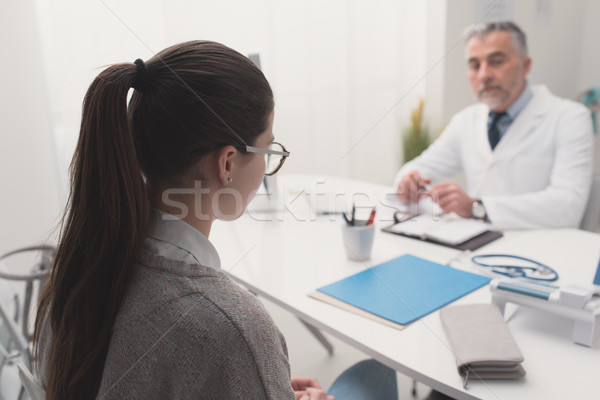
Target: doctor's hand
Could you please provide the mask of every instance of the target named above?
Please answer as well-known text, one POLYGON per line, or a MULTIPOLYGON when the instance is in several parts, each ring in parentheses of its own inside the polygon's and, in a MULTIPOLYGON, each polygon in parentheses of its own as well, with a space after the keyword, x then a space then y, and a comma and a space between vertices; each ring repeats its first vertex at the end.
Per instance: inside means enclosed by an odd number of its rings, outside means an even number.
POLYGON ((470 198, 456 182, 445 182, 434 185, 429 192, 431 194, 432 200, 438 204, 444 213, 448 213, 453 212, 464 218, 472 218, 472 206, 474 199, 470 198))
POLYGON ((425 193, 425 186, 431 182, 431 179, 422 178, 418 171, 412 171, 403 176, 397 187, 397 197, 402 201, 406 203, 417 203, 420 197, 422 197, 425 193))
POLYGON ((296 396, 296 400, 335 400, 334 396, 327 396, 326 392, 324 391, 316 380, 316 379, 308 377, 291 377, 291 384, 296 396))

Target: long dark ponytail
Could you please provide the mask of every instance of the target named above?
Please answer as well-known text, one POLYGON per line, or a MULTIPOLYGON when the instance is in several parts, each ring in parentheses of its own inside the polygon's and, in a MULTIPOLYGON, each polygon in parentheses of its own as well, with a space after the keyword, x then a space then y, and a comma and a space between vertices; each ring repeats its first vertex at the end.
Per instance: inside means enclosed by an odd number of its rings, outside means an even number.
MULTIPOLYGON (((139 245, 140 234, 145 232, 150 211, 149 198, 135 154, 134 140, 127 115, 127 94, 136 76, 136 65, 122 64, 110 67, 96 78, 85 96, 80 136, 71 166, 71 189, 67 213, 63 221, 63 227, 50 282, 40 302, 39 315, 49 314, 53 335, 46 380, 47 399, 80 399, 93 398, 99 387, 98 375, 102 372, 113 324, 131 273, 131 268, 125 267, 132 264, 139 245)), ((36 326, 36 335, 41 331, 36 326)))
POLYGON ((94 80, 84 99, 80 136, 71 166, 71 191, 51 276, 42 294, 37 316, 34 341, 39 348, 45 320, 49 321, 52 337, 50 347, 44 351, 46 394, 49 400, 89 399, 97 397, 114 323, 133 272, 133 268, 143 240, 150 228, 153 188, 161 187, 189 169, 203 154, 225 144, 240 145, 251 144, 264 129, 273 106, 273 94, 264 76, 246 57, 218 43, 195 40, 173 46, 156 55, 144 65, 131 63, 112 65, 94 80), (141 90, 135 90, 127 108, 127 95, 132 84, 141 90))

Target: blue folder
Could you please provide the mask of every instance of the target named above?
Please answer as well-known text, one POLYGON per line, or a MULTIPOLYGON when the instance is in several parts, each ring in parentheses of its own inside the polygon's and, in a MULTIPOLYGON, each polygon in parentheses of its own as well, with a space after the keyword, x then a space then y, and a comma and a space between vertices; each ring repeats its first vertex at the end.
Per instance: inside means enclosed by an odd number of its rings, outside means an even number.
POLYGON ((598 267, 596 271, 595 276, 593 283, 600 286, 600 261, 599 259, 598 267))
POLYGON ((439 264, 411 255, 404 255, 331 284, 317 289, 319 291, 373 314, 399 324, 406 325, 487 284, 491 280, 483 276, 455 269, 448 266, 439 264))

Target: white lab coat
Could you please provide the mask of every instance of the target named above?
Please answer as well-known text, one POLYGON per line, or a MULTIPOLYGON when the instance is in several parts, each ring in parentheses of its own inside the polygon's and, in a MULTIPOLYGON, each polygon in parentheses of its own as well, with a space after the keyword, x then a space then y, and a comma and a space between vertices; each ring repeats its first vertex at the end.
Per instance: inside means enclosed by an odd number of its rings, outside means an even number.
POLYGON ((586 107, 572 101, 556 97, 544 86, 537 86, 533 88, 533 97, 512 123, 492 153, 487 134, 488 107, 480 103, 468 107, 455 115, 439 138, 420 156, 403 166, 396 177, 396 184, 405 173, 416 169, 425 178, 430 177, 433 183, 444 181, 461 171, 465 173, 467 184, 466 191, 470 197, 482 200, 488 216, 494 227, 501 229, 526 229, 548 227, 578 227, 588 200, 592 177, 593 149, 593 137, 590 113, 586 107))

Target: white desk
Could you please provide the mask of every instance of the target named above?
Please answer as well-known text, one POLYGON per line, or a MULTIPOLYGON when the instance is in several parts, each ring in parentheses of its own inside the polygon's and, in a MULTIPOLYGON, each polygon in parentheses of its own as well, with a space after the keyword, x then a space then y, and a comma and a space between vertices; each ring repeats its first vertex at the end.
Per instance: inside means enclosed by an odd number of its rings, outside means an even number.
MULTIPOLYGON (((457 250, 377 231, 371 260, 366 263, 354 262, 346 259, 341 237, 342 219, 338 216, 316 216, 309 210, 306 192, 298 195, 303 190, 335 193, 339 203, 359 191, 364 194, 354 197, 357 201, 378 203, 388 188, 336 178, 320 178, 305 176, 289 176, 280 181, 285 211, 266 213, 251 212, 235 222, 219 222, 214 225, 211 237, 221 256, 223 268, 231 273, 234 278, 257 293, 283 307, 314 326, 335 336, 394 369, 449 395, 461 399, 541 399, 588 398, 600 395, 600 342, 590 349, 571 343, 571 322, 560 318, 519 308, 509 321, 509 326, 524 355, 527 374, 525 379, 513 381, 470 381, 468 390, 464 390, 437 311, 399 331, 308 297, 309 293, 319 287, 406 253, 410 253, 444 264, 461 253, 457 250), (315 186, 314 181, 326 182, 315 186)), ((600 255, 600 235, 570 229, 555 230, 508 232, 505 237, 480 249, 479 253, 498 252, 524 255, 553 266, 561 276, 560 282, 591 282, 600 255)), ((490 289, 486 286, 453 303, 490 303, 490 289)), ((377 229, 390 223, 391 210, 379 203, 377 229)), ((328 201, 311 201, 321 207, 328 201)))

